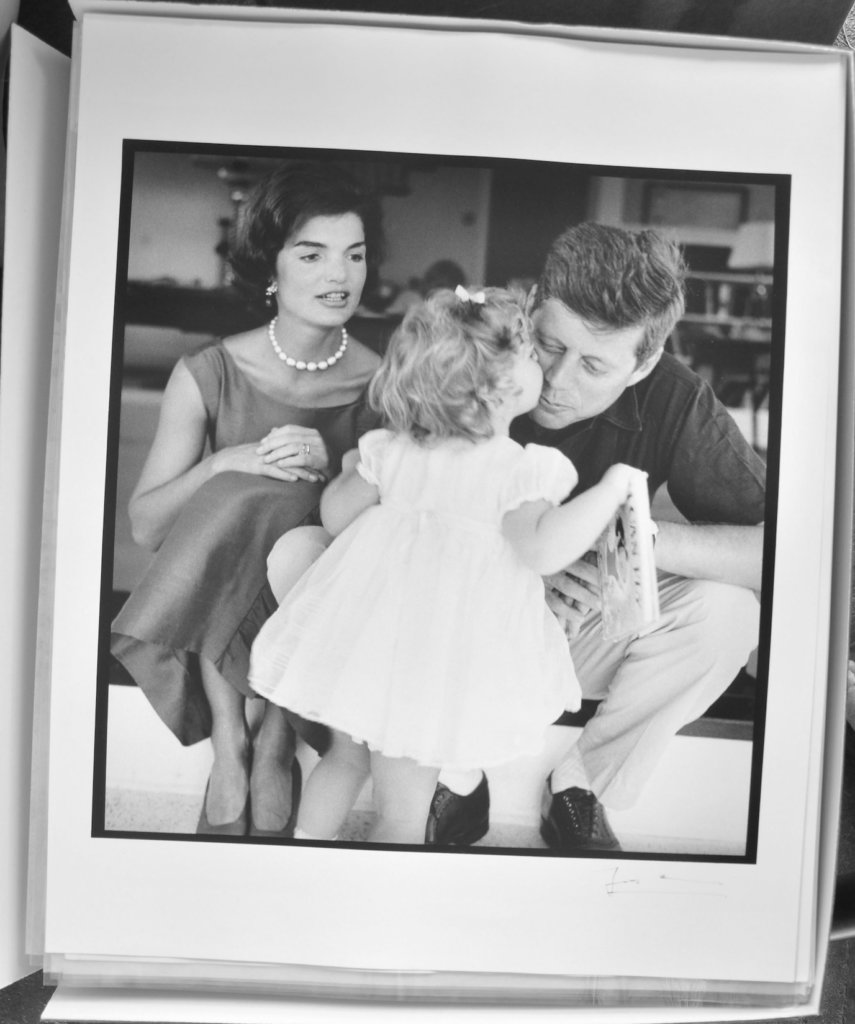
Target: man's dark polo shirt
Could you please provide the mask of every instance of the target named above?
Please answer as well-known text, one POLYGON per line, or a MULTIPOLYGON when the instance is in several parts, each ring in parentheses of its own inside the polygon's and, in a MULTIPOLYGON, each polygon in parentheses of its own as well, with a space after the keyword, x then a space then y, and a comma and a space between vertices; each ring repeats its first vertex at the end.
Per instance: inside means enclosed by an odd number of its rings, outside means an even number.
POLYGON ((575 495, 597 482, 611 464, 622 462, 647 471, 651 497, 665 481, 674 504, 690 522, 753 525, 765 519, 765 464, 745 439, 709 385, 667 352, 643 381, 627 389, 609 409, 595 417, 556 431, 542 428, 523 415, 512 424, 511 436, 521 444, 534 443, 558 448, 574 463, 580 478, 575 495))

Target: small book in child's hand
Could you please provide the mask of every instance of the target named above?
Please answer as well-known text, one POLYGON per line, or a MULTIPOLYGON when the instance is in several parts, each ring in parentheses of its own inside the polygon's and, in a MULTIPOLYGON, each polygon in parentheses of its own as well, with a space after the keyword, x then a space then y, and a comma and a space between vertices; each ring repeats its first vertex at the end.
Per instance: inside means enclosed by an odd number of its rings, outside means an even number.
POLYGON ((597 543, 597 555, 601 592, 603 633, 605 638, 614 642, 635 634, 659 619, 659 603, 654 551, 655 524, 651 518, 646 473, 639 470, 635 473, 628 498, 618 509, 597 543))

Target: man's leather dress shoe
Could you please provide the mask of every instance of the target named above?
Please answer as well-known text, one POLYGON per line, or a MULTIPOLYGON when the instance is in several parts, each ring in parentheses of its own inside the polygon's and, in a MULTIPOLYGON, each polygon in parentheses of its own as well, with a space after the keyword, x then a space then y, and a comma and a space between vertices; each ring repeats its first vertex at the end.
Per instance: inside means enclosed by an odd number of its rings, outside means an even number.
POLYGON ((547 781, 542 808, 540 833, 547 845, 564 853, 591 851, 620 852, 620 843, 609 825, 604 807, 591 791, 574 786, 552 794, 547 781))

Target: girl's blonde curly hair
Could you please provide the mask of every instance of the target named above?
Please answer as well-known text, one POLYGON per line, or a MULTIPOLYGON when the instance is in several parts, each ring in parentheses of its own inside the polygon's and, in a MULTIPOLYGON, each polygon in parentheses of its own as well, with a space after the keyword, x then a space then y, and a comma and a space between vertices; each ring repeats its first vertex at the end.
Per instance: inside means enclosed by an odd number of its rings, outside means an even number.
POLYGON ((381 366, 370 384, 369 401, 391 430, 406 433, 419 443, 458 437, 476 442, 493 436, 493 408, 514 388, 508 373, 513 356, 530 337, 530 324, 524 309, 524 295, 503 289, 489 287, 472 298, 464 298, 449 290, 439 290, 410 310, 392 336, 381 366))

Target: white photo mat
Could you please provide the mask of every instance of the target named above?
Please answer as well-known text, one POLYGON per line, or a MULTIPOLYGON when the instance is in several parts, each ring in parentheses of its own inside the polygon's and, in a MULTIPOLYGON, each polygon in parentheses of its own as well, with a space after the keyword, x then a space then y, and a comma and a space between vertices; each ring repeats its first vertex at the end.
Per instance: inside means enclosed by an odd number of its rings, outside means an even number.
MULTIPOLYGON (((13 25, 14 49, 10 71, 13 83, 9 95, 5 186, 15 201, 7 204, 5 243, 0 416, 0 535, 2 574, 0 605, 7 643, 3 644, 0 664, 7 683, 0 726, 0 745, 5 759, 0 788, 0 804, 6 824, 0 853, 3 917, 0 940, 0 988, 28 972, 24 943, 28 820, 31 808, 27 783, 32 753, 33 691, 41 529, 54 308, 44 295, 52 293, 56 283, 65 125, 68 112, 69 60, 37 40, 21 38, 23 32, 13 25), (37 265, 37 276, 28 272, 37 265)), ((10 22, 15 12, 10 4, 7 12, 10 22)))
POLYGON ((375 969, 529 973, 539 975, 694 979, 808 985, 812 982, 814 889, 827 658, 840 298, 845 82, 845 65, 834 53, 741 53, 457 31, 199 21, 87 14, 83 23, 59 465, 51 709, 45 948, 47 953, 375 969), (98 614, 122 142, 127 139, 489 156, 688 170, 786 174, 792 181, 777 547, 757 865, 682 863, 676 892, 660 863, 323 849, 91 837, 98 614), (637 878, 642 891, 628 898, 614 896, 615 871, 637 878))

